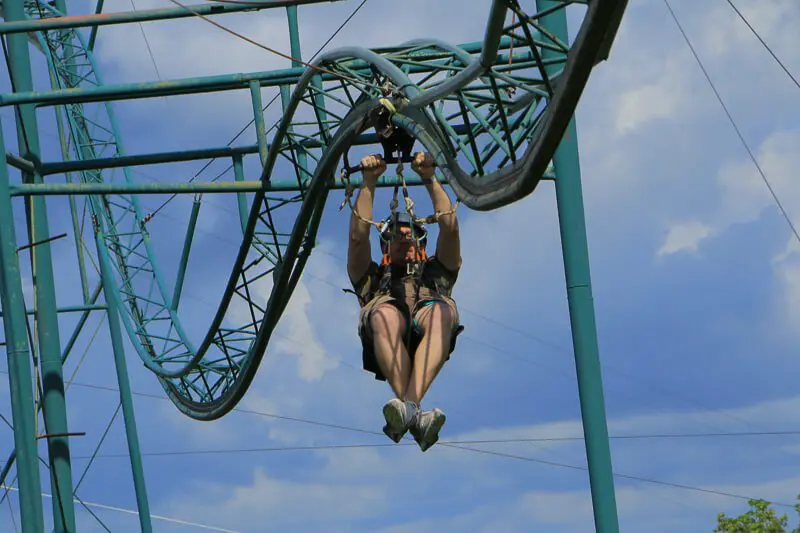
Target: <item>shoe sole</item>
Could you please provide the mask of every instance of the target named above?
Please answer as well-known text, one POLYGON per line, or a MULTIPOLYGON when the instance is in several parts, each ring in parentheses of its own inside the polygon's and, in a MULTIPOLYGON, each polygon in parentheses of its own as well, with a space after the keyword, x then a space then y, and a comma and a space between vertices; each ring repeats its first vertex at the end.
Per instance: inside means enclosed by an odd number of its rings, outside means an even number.
POLYGON ((424 434, 418 438, 415 434, 414 437, 420 448, 424 452, 431 448, 439 440, 439 433, 446 420, 446 415, 440 411, 439 416, 424 434), (425 438, 426 435, 433 437, 428 439, 425 438))
POLYGON ((383 427, 383 432, 393 441, 397 444, 401 441, 407 430, 404 426, 403 414, 391 404, 386 404, 383 408, 383 412, 387 425, 383 427), (399 431, 398 432, 397 428, 405 428, 399 431))

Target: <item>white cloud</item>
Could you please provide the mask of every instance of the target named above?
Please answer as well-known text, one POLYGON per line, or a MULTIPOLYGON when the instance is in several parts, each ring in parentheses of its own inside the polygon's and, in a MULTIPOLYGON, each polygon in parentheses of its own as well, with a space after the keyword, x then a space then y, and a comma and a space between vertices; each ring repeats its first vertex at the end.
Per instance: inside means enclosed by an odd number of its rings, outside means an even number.
MULTIPOLYGON (((722 4, 705 9, 697 23, 697 27, 702 27, 704 31, 693 34, 700 42, 705 54, 712 58, 730 57, 735 53, 741 59, 752 61, 772 61, 751 31, 728 5, 722 4)), ((734 4, 755 30, 770 46, 782 61, 790 67, 800 59, 794 38, 794 21, 800 13, 800 6, 792 0, 741 0, 734 4)))
MULTIPOLYGON (((696 250, 700 241, 722 233, 737 224, 755 222, 768 208, 777 208, 770 190, 750 159, 746 155, 721 167, 717 176, 716 184, 720 200, 699 220, 676 223, 670 226, 667 237, 659 251, 659 255, 673 253, 685 250, 696 250)), ((800 183, 794 177, 794 171, 800 164, 800 154, 796 149, 800 141, 800 130, 776 131, 766 138, 755 154, 770 186, 792 220, 800 219, 800 183)))
POLYGON ((772 265, 778 278, 780 300, 785 311, 784 315, 789 331, 797 332, 797 325, 800 321, 800 246, 792 234, 792 239, 784 252, 778 255, 772 265))
MULTIPOLYGON (((272 341, 275 349, 298 358, 297 366, 300 378, 307 381, 317 381, 321 379, 325 372, 336 368, 339 364, 327 355, 325 348, 319 341, 307 314, 312 302, 311 294, 305 284, 300 281, 296 288, 282 318, 282 324, 288 338, 277 337, 272 341), (299 338, 303 340, 302 344, 298 343, 299 338)), ((317 306, 321 302, 316 302, 317 306)))
POLYGON ((688 84, 685 74, 686 63, 681 55, 663 60, 662 68, 658 70, 655 80, 631 88, 619 95, 615 122, 616 134, 625 135, 654 122, 667 119, 680 120, 695 107, 696 100, 688 90, 688 84))
POLYGON ((227 527, 244 532, 263 531, 266 524, 271 529, 294 527, 300 529, 330 528, 332 524, 354 522, 365 516, 383 513, 389 504, 386 499, 385 490, 380 484, 312 483, 286 480, 276 475, 271 475, 262 467, 256 467, 247 485, 233 486, 223 483, 195 482, 191 492, 168 502, 162 502, 159 507, 168 508, 172 515, 196 517, 206 523, 223 524, 227 527))
POLYGON ((657 255, 667 255, 682 251, 696 251, 701 241, 712 235, 712 228, 700 222, 694 221, 674 225, 669 228, 668 234, 663 245, 659 250, 657 255))

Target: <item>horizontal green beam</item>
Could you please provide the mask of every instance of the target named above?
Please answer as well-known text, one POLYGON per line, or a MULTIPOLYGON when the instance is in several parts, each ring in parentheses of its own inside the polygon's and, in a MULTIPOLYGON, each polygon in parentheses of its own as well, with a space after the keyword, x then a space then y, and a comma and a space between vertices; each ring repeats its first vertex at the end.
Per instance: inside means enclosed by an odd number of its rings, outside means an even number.
MULTIPOLYGON (((23 184, 11 187, 12 196, 59 195, 82 195, 97 194, 101 195, 120 194, 186 194, 209 193, 252 192, 262 191, 267 192, 291 192, 300 190, 296 180, 286 180, 271 182, 252 181, 220 182, 149 183, 69 183, 23 184)), ((378 187, 388 187, 400 184, 400 180, 395 176, 382 176, 378 181, 378 187)), ((417 176, 406 176, 406 183, 410 186, 422 185, 421 179, 417 176)), ((351 176, 351 183, 356 187, 360 186, 362 182, 360 176, 351 176)), ((345 189, 338 179, 331 189, 345 189)), ((442 182, 446 182, 444 178, 440 178, 442 182)))
MULTIPOLYGON (((132 83, 75 88, 46 91, 35 91, 16 93, 8 93, 0 95, 0 106, 27 104, 34 104, 45 106, 69 103, 81 103, 169 96, 226 91, 249 88, 251 82, 257 82, 264 87, 296 84, 305 71, 306 67, 291 68, 267 71, 186 78, 167 81, 132 83)), ((413 65, 408 68, 409 73, 423 73, 435 70, 439 65, 433 63, 426 65, 413 65)), ((474 42, 461 46, 468 53, 473 54, 481 51, 482 42, 474 42)), ((370 67, 366 61, 354 61, 348 66, 352 71, 370 67)), ((336 76, 322 72, 321 77, 324 81, 338 80, 336 76)))
MULTIPOLYGON (((68 306, 62 307, 57 309, 57 313, 70 313, 92 311, 99 311, 104 310, 108 307, 104 304, 86 304, 84 305, 68 306)), ((35 313, 34 309, 28 309, 27 312, 28 315, 34 315, 35 313)), ((3 318, 3 313, 0 309, 0 318, 3 318)))
POLYGON ((137 11, 106 13, 87 15, 79 15, 0 23, 0 34, 7 34, 82 27, 90 27, 193 17, 199 15, 207 16, 252 11, 296 5, 339 2, 343 0, 261 0, 258 4, 252 1, 242 4, 217 4, 209 3, 184 7, 150 9, 137 11))
POLYGON ((148 165, 155 164, 172 163, 229 157, 237 155, 258 153, 257 144, 238 147, 219 147, 181 151, 162 152, 115 157, 90 159, 86 160, 55 162, 46 162, 41 165, 40 173, 44 175, 50 175, 91 170, 95 170, 148 165))
MULTIPOLYGON (((72 161, 44 162, 38 170, 43 175, 63 174, 63 173, 158 164, 214 159, 259 153, 258 145, 247 145, 238 147, 217 147, 180 151, 160 152, 125 156, 72 161)), ((367 145, 379 143, 377 135, 373 133, 367 133, 357 136, 352 145, 367 145)), ((310 139, 305 139, 297 143, 307 149, 323 147, 320 142, 310 139)), ((33 168, 32 163, 15 156, 7 154, 9 161, 14 167, 21 168, 18 164, 27 163, 33 168), (11 157, 22 163, 16 164, 12 162, 11 157)), ((465 126, 458 126, 454 129, 461 134, 465 132, 465 126)))

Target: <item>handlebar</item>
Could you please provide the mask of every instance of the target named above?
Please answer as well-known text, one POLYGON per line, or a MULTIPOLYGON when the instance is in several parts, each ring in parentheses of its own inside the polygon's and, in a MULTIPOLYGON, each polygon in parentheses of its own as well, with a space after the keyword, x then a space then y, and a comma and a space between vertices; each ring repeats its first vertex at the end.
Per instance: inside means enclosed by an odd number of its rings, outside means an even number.
MULTIPOLYGON (((399 157, 393 155, 385 157, 380 154, 373 154, 374 156, 382 159, 387 164, 397 163, 401 161, 404 163, 411 163, 414 159, 414 155, 404 155, 399 157)), ((347 167, 345 167, 347 173, 352 174, 363 171, 362 165, 359 163, 358 165, 347 167)), ((433 167, 437 166, 435 162, 433 162, 433 167)))

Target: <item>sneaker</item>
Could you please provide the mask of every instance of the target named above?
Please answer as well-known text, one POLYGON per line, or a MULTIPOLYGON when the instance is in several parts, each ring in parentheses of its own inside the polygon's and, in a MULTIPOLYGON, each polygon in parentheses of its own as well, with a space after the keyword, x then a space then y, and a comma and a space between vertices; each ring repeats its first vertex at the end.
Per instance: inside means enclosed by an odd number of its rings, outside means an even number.
POLYGON ((433 410, 420 412, 416 418, 414 423, 409 429, 412 435, 423 452, 426 451, 438 441, 440 431, 446 420, 445 414, 439 408, 434 408, 433 410))
POLYGON ((418 414, 418 407, 412 402, 404 402, 397 398, 392 398, 383 406, 383 412, 386 422, 383 431, 388 437, 396 443, 400 441, 416 419, 418 414))

